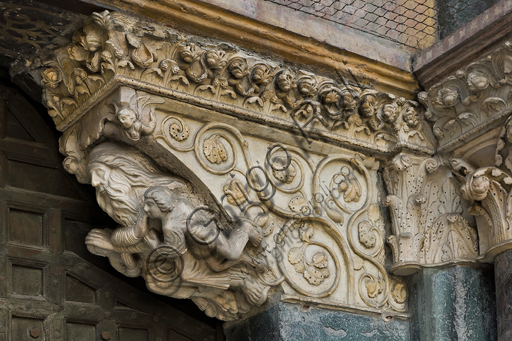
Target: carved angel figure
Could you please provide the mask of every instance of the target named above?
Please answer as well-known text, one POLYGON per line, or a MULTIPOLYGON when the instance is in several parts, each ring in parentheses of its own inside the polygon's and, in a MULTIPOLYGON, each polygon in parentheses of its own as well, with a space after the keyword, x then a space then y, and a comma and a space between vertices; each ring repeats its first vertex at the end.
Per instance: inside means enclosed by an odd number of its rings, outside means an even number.
MULTIPOLYGON (((259 226, 248 220, 241 220, 227 238, 221 231, 213 219, 208 220, 202 211, 198 210, 187 200, 178 196, 167 188, 162 186, 156 186, 148 189, 144 195, 144 213, 151 218, 157 219, 162 222, 162 231, 164 243, 173 247, 182 255, 186 253, 190 247, 192 252, 196 251, 199 256, 205 257, 213 271, 221 271, 240 262, 259 268, 264 267, 263 261, 252 258, 247 254, 243 252, 249 240, 255 247, 261 243, 263 235, 259 226), (198 219, 194 219, 194 215, 198 215, 198 219)), ((149 232, 144 214, 139 216, 143 218, 138 233, 139 239, 149 232)), ((151 245, 155 248, 159 245, 151 245)))
POLYGON ((150 121, 145 125, 138 117, 137 113, 132 109, 127 107, 123 107, 116 111, 116 119, 122 127, 123 134, 131 140, 135 141, 139 140, 142 134, 149 134, 154 130, 156 125, 156 121, 153 113, 150 113, 149 116, 150 121))

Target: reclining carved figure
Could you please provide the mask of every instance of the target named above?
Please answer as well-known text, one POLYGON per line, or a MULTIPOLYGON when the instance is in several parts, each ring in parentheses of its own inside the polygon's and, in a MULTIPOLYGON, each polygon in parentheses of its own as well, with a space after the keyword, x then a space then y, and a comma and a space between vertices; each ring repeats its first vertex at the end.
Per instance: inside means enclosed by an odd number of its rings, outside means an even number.
POLYGON ((247 312, 253 305, 260 305, 265 301, 269 286, 262 281, 259 274, 266 268, 266 263, 256 257, 254 250, 261 245, 262 233, 258 225, 247 219, 240 219, 228 235, 217 226, 216 220, 210 219, 186 198, 187 186, 177 178, 162 173, 144 156, 133 148, 107 142, 94 148, 89 155, 88 171, 91 177, 91 183, 96 189, 98 203, 120 226, 113 231, 109 229, 93 229, 86 238, 88 249, 95 254, 108 257, 114 268, 129 277, 144 276, 148 289, 156 293, 177 298, 190 298, 209 315, 226 320, 235 319, 239 313, 247 312))

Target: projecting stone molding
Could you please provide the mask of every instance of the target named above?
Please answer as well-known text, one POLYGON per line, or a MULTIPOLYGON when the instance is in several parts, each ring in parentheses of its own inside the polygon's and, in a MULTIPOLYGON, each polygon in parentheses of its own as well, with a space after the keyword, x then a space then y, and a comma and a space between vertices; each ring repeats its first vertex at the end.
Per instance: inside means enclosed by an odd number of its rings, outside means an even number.
MULTIPOLYGON (((167 296, 192 299, 207 315, 230 321, 265 303, 269 295, 282 295, 286 300, 404 316, 408 291, 404 279, 390 274, 407 275, 422 267, 475 262, 483 244, 464 198, 473 199, 457 182, 441 156, 434 156, 437 144, 420 103, 358 85, 356 79, 336 81, 275 59, 263 58, 228 43, 190 36, 161 26, 107 11, 90 16, 67 47, 57 51, 42 72, 46 103, 58 129, 64 132, 59 144, 67 171, 95 187, 99 205, 120 225, 114 230, 92 230, 85 241, 91 252, 108 258, 115 269, 129 277, 143 276, 150 291, 167 296), (392 247, 393 259, 386 259, 385 241, 392 247)), ((445 141, 435 125, 434 130, 441 143, 445 141)), ((434 117, 431 101, 427 118, 434 117)), ((430 94, 419 97, 430 101, 430 94)))

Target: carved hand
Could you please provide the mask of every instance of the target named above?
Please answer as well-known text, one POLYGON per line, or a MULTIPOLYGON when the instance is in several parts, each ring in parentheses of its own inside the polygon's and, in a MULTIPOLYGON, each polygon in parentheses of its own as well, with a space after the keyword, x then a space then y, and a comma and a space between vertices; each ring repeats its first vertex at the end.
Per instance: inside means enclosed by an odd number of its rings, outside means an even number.
POLYGON ((92 247, 97 251, 104 253, 99 250, 97 250, 98 248, 107 251, 114 251, 114 248, 110 240, 111 231, 107 230, 99 229, 92 229, 88 234, 85 240, 86 243, 89 248, 92 247))

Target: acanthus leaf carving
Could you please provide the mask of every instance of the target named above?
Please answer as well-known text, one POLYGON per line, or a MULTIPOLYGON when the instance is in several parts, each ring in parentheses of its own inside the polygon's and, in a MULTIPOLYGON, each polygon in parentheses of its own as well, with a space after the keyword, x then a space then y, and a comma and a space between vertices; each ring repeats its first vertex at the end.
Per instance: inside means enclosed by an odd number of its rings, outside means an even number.
POLYGON ((407 275, 420 267, 459 261, 474 261, 478 255, 478 240, 476 232, 467 219, 467 214, 461 205, 461 195, 452 178, 448 174, 448 170, 435 159, 422 160, 412 155, 398 154, 393 160, 385 172, 385 178, 389 194, 385 201, 384 205, 389 206, 393 224, 393 235, 388 238, 394 257, 394 263, 392 270, 395 274, 407 275))

